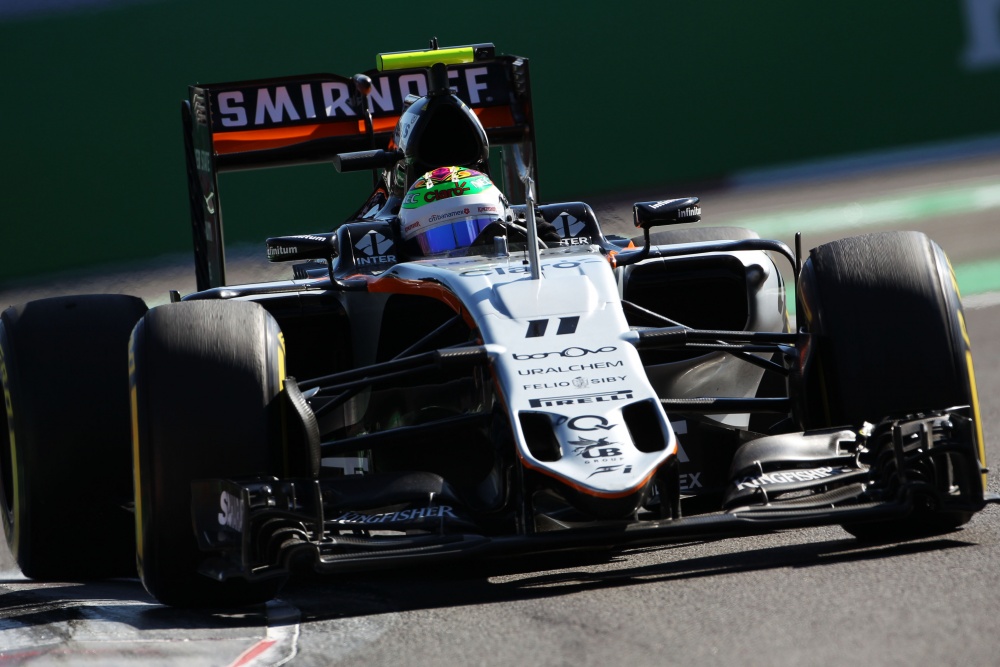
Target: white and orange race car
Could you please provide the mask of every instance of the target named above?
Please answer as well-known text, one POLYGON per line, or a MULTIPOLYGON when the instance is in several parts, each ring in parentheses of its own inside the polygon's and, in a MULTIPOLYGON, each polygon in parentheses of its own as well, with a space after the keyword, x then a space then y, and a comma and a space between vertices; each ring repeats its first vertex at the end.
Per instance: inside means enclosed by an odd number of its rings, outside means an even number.
POLYGON ((7 424, 0 447, 0 496, 8 542, 25 575, 39 579, 134 575, 163 603, 186 606, 250 603, 269 599, 298 567, 333 573, 414 562, 499 556, 598 546, 611 548, 838 523, 859 537, 911 537, 954 530, 996 497, 985 493, 985 460, 969 341, 953 276, 942 250, 923 234, 895 232, 842 239, 803 253, 744 229, 702 226, 698 197, 667 198, 634 204, 635 238, 606 235, 587 202, 539 202, 528 60, 498 54, 491 44, 444 48, 380 55, 377 69, 350 78, 320 75, 193 86, 183 108, 198 290, 155 308, 121 294, 60 297, 10 307, 0 320, 0 355, 7 424), (286 280, 227 285, 218 176, 223 171, 332 161, 339 171, 373 170, 374 188, 353 216, 334 230, 267 240, 268 260, 292 263, 286 280), (783 271, 795 281, 795 318, 789 319, 783 271))

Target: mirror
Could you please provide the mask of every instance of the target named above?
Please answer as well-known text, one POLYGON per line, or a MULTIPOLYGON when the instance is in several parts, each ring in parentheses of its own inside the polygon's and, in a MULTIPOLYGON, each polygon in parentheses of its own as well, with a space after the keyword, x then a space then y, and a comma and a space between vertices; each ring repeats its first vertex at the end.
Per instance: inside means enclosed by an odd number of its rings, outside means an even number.
POLYGON ((699 222, 701 218, 700 198, 696 197, 679 198, 648 202, 636 202, 633 209, 635 226, 642 229, 647 230, 652 227, 666 225, 699 222))

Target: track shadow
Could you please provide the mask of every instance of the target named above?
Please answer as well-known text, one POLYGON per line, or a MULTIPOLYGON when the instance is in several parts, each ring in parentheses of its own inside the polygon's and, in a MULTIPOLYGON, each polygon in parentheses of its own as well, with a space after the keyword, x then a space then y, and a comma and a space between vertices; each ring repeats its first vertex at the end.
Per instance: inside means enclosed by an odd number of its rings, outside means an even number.
MULTIPOLYGON (((602 550, 513 558, 492 562, 397 568, 391 571, 333 576, 305 575, 293 578, 279 597, 300 610, 302 616, 287 622, 305 622, 397 612, 556 597, 587 591, 792 567, 801 568, 890 558, 975 545, 952 537, 902 543, 866 544, 850 538, 770 547, 706 556, 685 557, 683 550, 711 541, 616 551, 602 550), (629 567, 629 563, 648 552, 662 555, 660 562, 629 567)), ((0 627, 29 627, 76 621, 87 615, 86 608, 100 607, 102 615, 140 630, 201 629, 259 627, 270 623, 264 604, 240 609, 176 609, 157 604, 136 579, 124 579, 100 582, 35 584, 23 579, 0 579, 0 627)))
POLYGON ((395 612, 550 598, 587 591, 783 568, 805 568, 843 563, 877 560, 975 545, 953 538, 939 538, 915 542, 883 544, 868 544, 848 539, 771 547, 707 556, 671 559, 663 562, 628 567, 631 556, 644 552, 661 552, 688 547, 693 544, 622 551, 584 554, 568 553, 538 558, 507 559, 501 563, 397 569, 390 573, 370 573, 340 577, 308 578, 292 581, 280 597, 301 609, 303 622, 395 612))

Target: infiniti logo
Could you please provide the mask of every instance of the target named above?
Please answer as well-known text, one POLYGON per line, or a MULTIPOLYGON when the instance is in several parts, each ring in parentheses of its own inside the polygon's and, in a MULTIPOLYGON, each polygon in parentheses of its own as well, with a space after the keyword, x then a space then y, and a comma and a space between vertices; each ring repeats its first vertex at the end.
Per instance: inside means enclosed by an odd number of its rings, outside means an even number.
POLYGON ((568 358, 582 357, 591 354, 614 352, 617 348, 613 346, 604 346, 595 350, 579 347, 573 347, 567 348, 561 351, 527 354, 513 354, 514 360, 524 360, 541 359, 553 356, 568 358))

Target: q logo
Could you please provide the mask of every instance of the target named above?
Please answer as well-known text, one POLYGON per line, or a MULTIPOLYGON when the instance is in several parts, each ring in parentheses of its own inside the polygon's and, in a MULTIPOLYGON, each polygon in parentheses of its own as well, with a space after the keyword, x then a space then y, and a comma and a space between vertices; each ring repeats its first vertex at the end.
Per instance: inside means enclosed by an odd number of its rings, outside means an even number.
POLYGON ((591 432, 601 430, 607 431, 615 428, 616 424, 610 424, 607 419, 602 416, 592 415, 581 415, 567 420, 567 417, 560 417, 556 424, 559 425, 566 423, 568 428, 576 431, 591 432))

